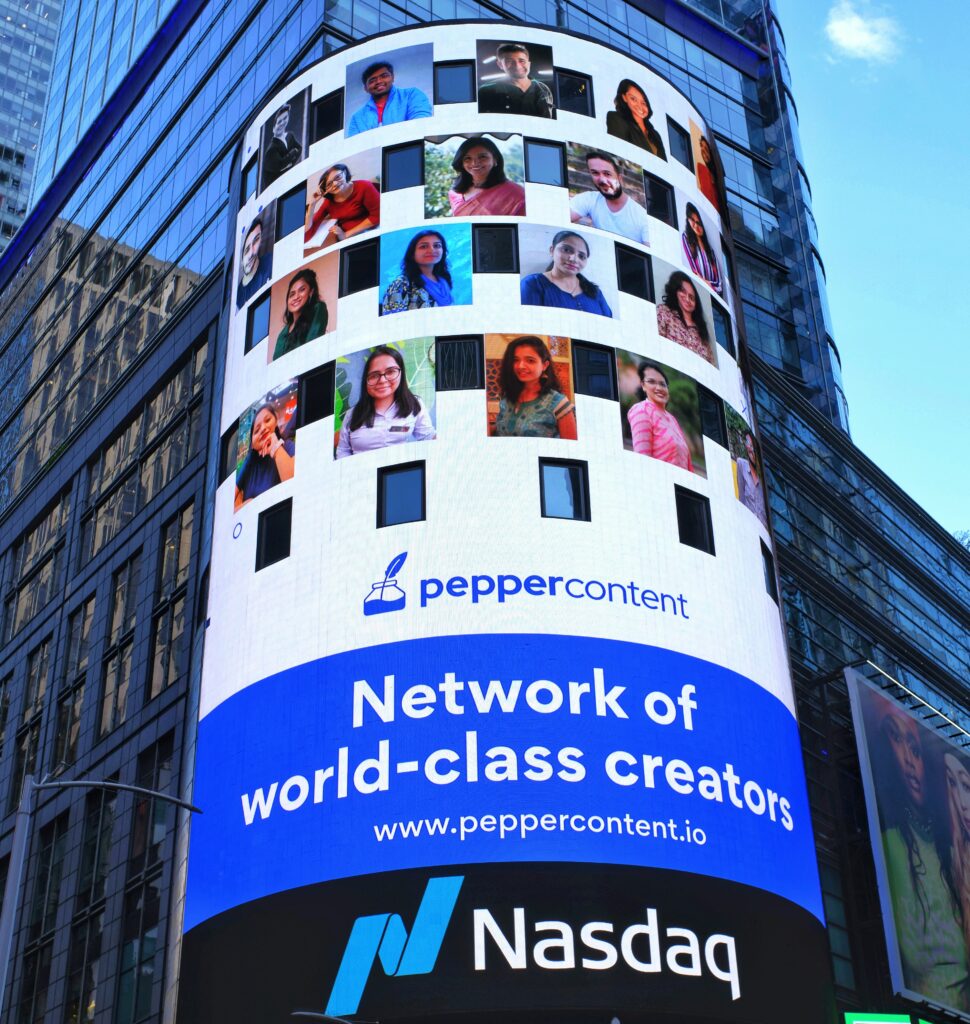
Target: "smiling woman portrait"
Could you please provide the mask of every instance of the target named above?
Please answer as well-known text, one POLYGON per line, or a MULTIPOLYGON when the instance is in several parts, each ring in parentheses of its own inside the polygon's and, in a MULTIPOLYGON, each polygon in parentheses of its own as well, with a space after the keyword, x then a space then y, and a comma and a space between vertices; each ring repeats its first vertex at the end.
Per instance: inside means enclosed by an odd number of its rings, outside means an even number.
POLYGON ((609 134, 644 149, 663 160, 667 159, 664 144, 659 133, 651 123, 652 109, 646 94, 642 88, 630 79, 623 79, 619 83, 614 101, 615 110, 607 113, 607 130, 609 134))
POLYGON ((284 325, 277 337, 273 353, 274 360, 314 339, 323 335, 327 329, 329 318, 327 305, 320 297, 318 281, 315 271, 306 267, 297 272, 291 279, 287 287, 285 302, 284 325))
POLYGON ((555 234, 549 249, 550 260, 544 271, 527 275, 522 279, 520 292, 523 305, 535 305, 578 310, 612 318, 612 312, 599 287, 583 274, 590 256, 589 244, 582 235, 574 231, 562 230, 555 234))
POLYGON ((498 412, 491 434, 497 437, 542 437, 575 440, 577 436, 574 404, 560 391, 552 355, 544 340, 538 337, 526 335, 510 340, 502 359, 498 382, 501 395, 498 412))
POLYGON ((505 168, 505 162, 502 152, 491 138, 483 136, 464 140, 451 163, 457 175, 447 195, 453 216, 489 215, 520 216, 525 214, 525 192, 523 186, 507 179, 505 168))

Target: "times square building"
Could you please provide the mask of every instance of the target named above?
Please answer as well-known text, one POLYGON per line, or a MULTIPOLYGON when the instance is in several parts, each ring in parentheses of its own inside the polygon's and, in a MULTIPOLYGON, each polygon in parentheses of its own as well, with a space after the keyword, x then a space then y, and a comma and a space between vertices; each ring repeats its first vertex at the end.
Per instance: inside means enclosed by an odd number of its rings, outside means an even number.
POLYGON ((2 939, 9 950, 2 1014, 11 1021, 283 1020, 300 1011, 369 1020, 499 1016, 503 1019, 814 1021, 861 1009, 961 1020, 962 998, 907 974, 905 946, 885 930, 888 857, 873 856, 863 785, 880 766, 858 756, 843 668, 852 666, 893 706, 917 708, 925 728, 952 740, 967 723, 967 554, 852 446, 781 29, 767 4, 354 6, 268 4, 177 4, 77 147, 46 159, 57 170, 0 267, 5 448, 2 482, 3 662, 0 668, 2 939), (98 780, 165 792, 199 807, 201 815, 137 792, 97 787, 98 780), (354 212, 324 203, 334 178, 353 184, 354 212), (390 70, 395 88, 385 101, 373 81, 390 70))

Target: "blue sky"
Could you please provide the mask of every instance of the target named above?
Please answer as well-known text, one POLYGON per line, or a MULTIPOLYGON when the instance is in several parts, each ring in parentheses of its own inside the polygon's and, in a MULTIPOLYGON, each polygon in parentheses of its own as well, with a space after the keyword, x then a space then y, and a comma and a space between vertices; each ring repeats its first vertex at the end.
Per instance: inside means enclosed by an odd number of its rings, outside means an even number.
POLYGON ((861 0, 774 0, 784 32, 825 269, 836 340, 841 355, 853 441, 949 531, 970 530, 970 124, 970 6, 962 0, 931 0, 926 4, 865 2, 861 0))

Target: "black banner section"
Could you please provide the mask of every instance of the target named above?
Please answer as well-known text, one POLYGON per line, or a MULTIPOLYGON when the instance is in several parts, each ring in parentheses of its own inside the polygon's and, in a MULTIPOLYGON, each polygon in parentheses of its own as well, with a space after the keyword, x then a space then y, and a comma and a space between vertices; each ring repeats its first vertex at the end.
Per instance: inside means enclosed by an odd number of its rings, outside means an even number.
POLYGON ((431 1019, 444 1024, 461 1013, 463 1024, 502 1016, 504 1024, 574 1019, 594 1024, 645 1024, 655 1021, 821 1024, 832 1019, 826 934, 818 919, 791 903, 757 889, 681 872, 597 865, 519 863, 404 871, 349 879, 293 890, 237 907, 193 929, 184 939, 178 1024, 237 1024, 241 1021, 284 1024, 300 1009, 384 1024, 431 1019))

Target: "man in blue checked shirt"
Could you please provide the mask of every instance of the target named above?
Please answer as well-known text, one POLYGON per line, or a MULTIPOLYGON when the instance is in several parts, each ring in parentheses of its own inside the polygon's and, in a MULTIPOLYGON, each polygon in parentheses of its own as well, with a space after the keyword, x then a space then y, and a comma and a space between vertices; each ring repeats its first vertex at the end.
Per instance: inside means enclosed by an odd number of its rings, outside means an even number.
POLYGON ((427 96, 416 87, 405 88, 394 86, 394 67, 384 59, 367 66, 362 75, 362 83, 370 98, 351 118, 347 130, 348 137, 383 125, 407 121, 432 115, 432 106, 427 96))

